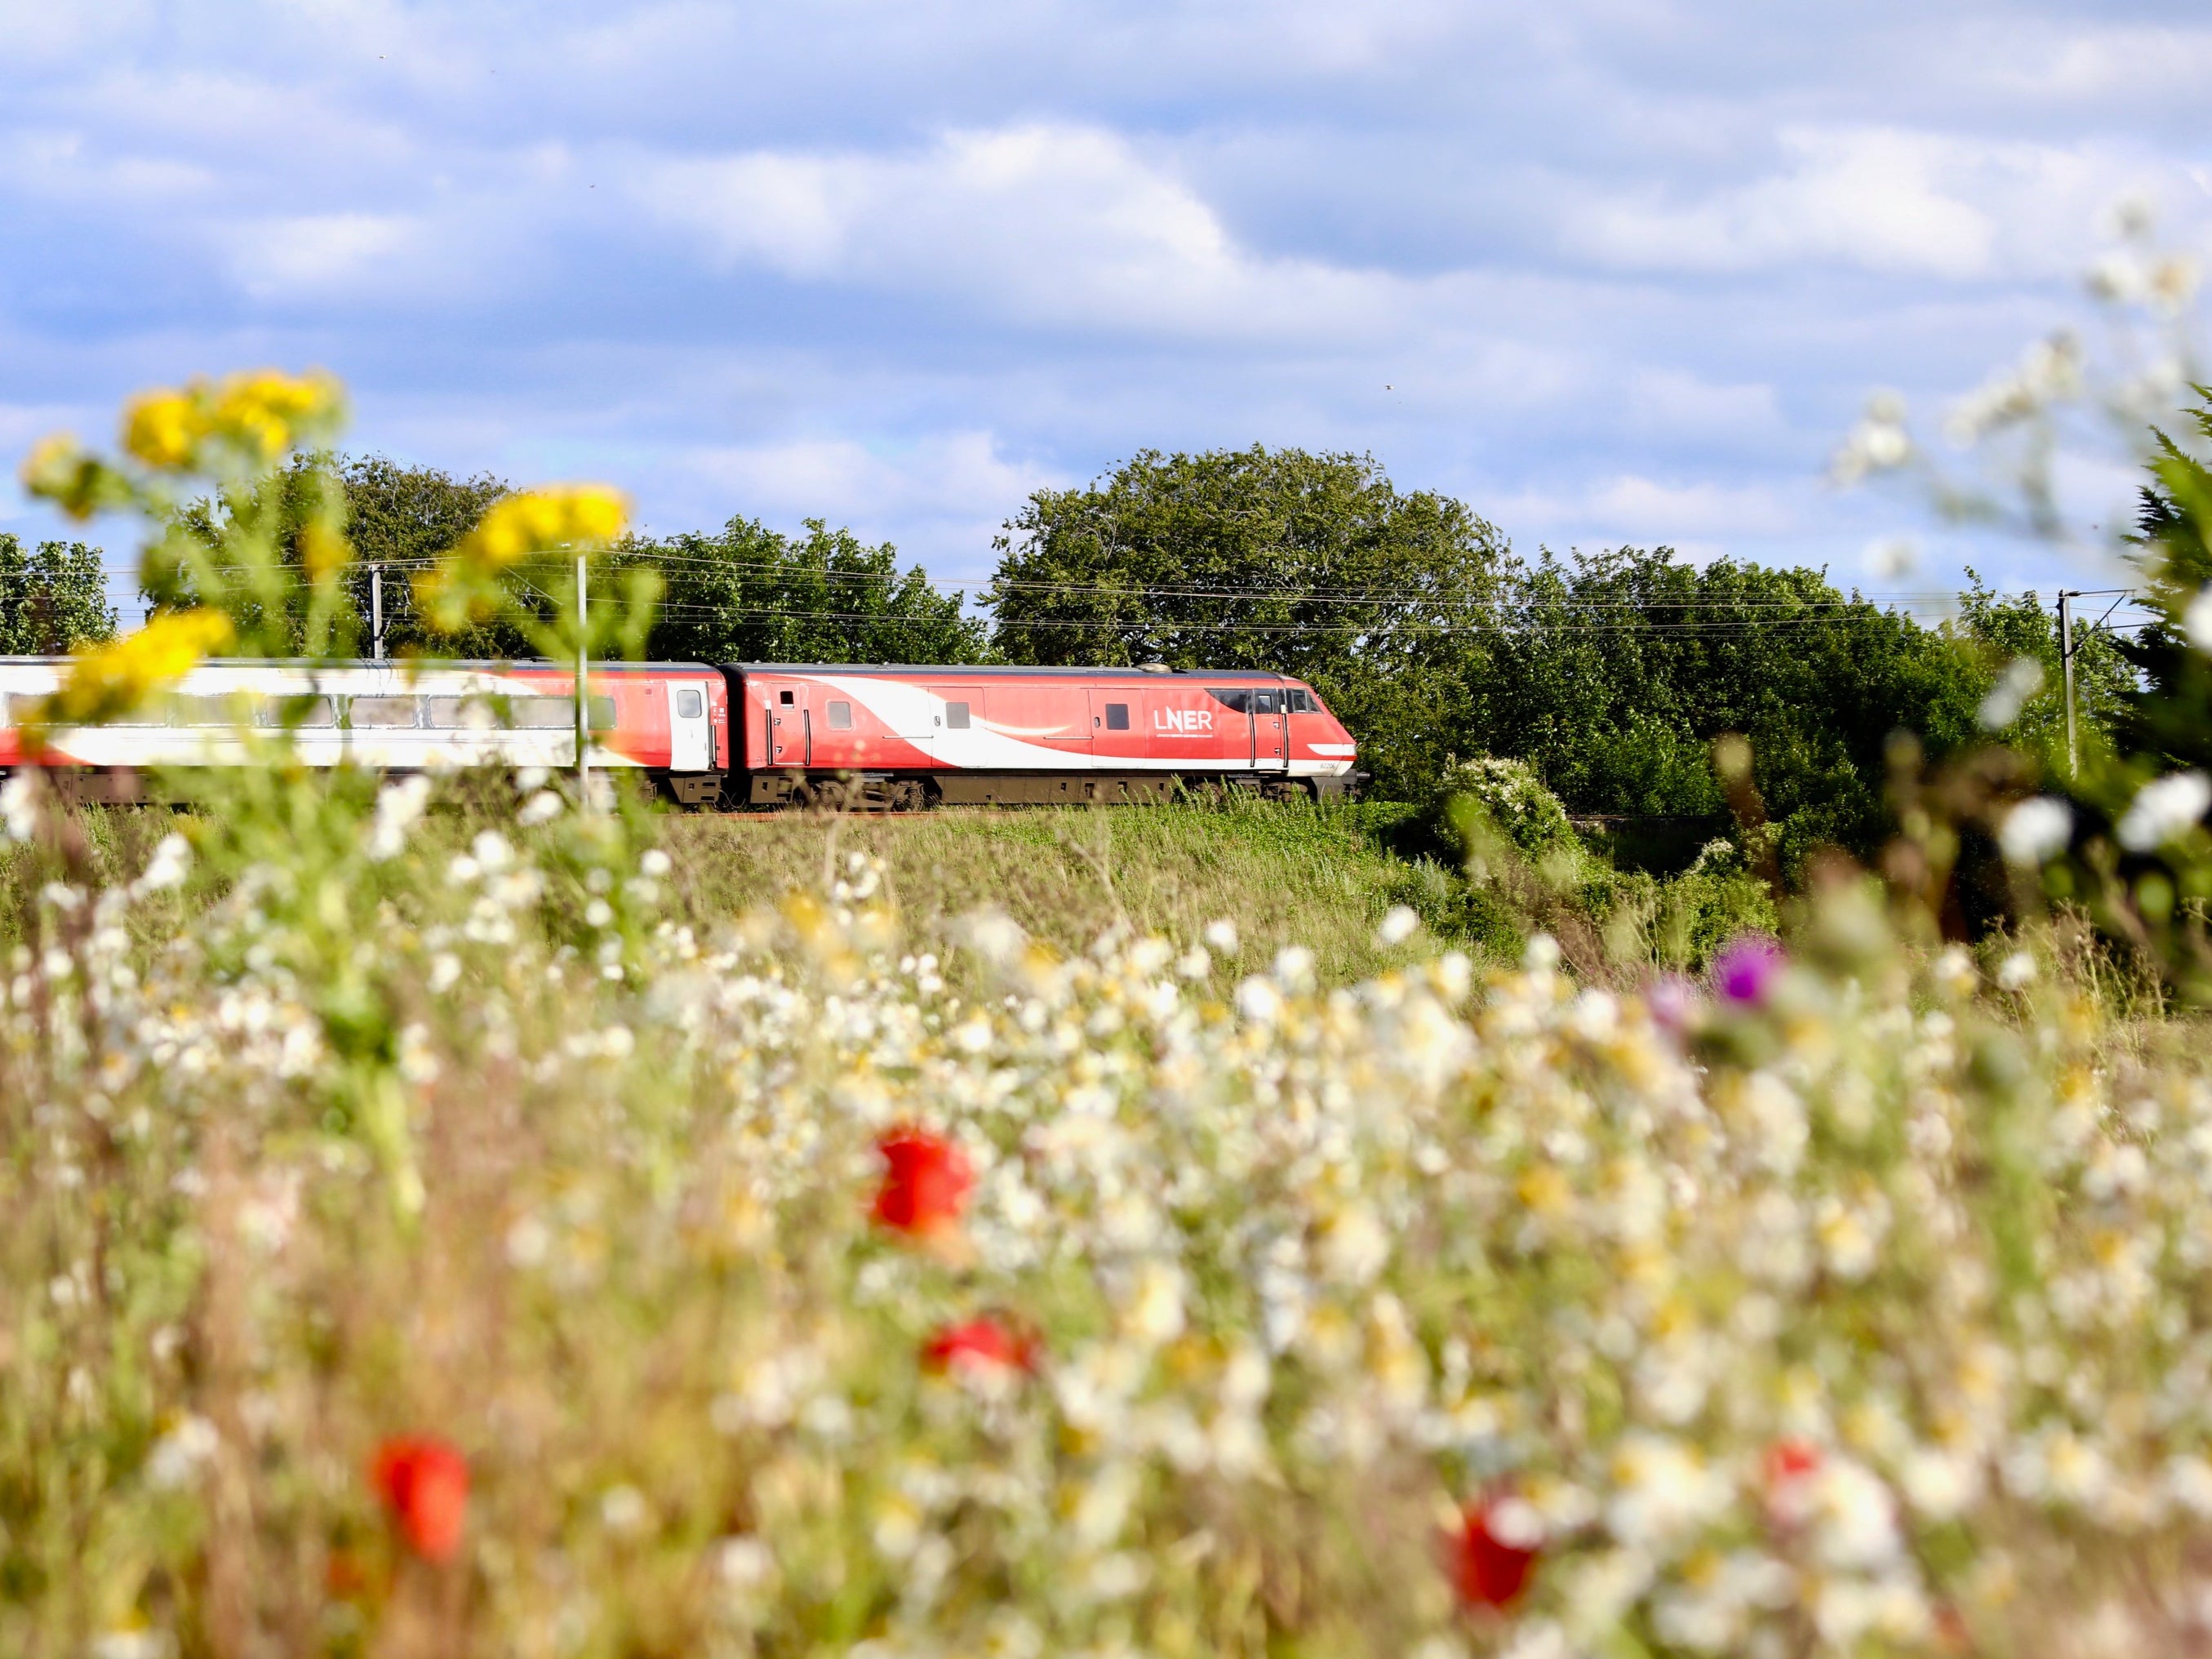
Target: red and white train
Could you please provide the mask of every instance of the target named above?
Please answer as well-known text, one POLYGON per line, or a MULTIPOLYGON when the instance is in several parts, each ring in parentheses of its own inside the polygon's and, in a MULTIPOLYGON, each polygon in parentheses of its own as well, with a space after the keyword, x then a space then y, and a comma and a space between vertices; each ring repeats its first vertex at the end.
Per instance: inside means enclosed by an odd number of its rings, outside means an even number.
MULTIPOLYGON (((1308 684, 1278 674, 1239 671, 659 663, 593 665, 588 677, 592 766, 644 772, 684 805, 762 809, 821 800, 905 810, 937 805, 1165 799, 1175 784, 1245 786, 1281 798, 1342 793, 1354 780, 1355 741, 1308 684)), ((24 745, 19 726, 60 684, 67 659, 0 658, 0 767, 71 768, 101 781, 110 798, 127 798, 144 768, 251 764, 265 749, 252 730, 289 727, 298 761, 402 771, 473 765, 569 767, 575 758, 573 671, 550 664, 206 661, 171 694, 116 723, 52 730, 36 754, 24 745)))

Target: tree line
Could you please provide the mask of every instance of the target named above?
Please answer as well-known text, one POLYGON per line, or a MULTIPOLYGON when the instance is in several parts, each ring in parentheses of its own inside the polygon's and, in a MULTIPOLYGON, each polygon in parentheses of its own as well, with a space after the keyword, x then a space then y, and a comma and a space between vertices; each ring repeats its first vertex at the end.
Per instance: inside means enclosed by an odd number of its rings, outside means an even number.
MULTIPOLYGON (((1255 448, 1188 455, 1145 451, 1088 486, 1036 491, 1001 529, 995 576, 975 610, 878 545, 815 519, 791 534, 738 516, 715 532, 630 539, 613 556, 617 570, 655 571, 665 591, 645 652, 672 659, 1137 665, 1265 668, 1309 680, 1358 737, 1378 793, 1413 799, 1454 761, 1487 754, 1527 759, 1573 811, 1592 814, 1717 816, 1726 805, 1709 758, 1714 739, 1730 732, 1749 738, 1763 806, 1790 857, 1823 842, 1867 849, 1882 831, 1887 745, 1902 731, 1939 756, 2003 725, 2014 744, 2055 756, 2063 741, 2056 617, 2033 595, 2001 596, 1976 581, 1948 618, 1925 623, 1838 588, 1821 570, 1679 562, 1665 546, 1523 557, 1465 503, 1431 490, 1401 491, 1370 456, 1255 448)), ((368 456, 331 462, 343 481, 355 549, 353 638, 366 650, 371 568, 381 569, 389 652, 508 658, 527 647, 496 627, 461 637, 432 635, 415 615, 407 578, 465 534, 509 485, 368 456)), ((0 639, 12 650, 52 650, 112 629, 95 551, 48 544, 29 556, 0 536, 0 639)), ((2125 716, 2138 672, 2124 642, 2094 627, 2079 635, 2075 669, 2087 741, 2100 744, 2125 716)), ((180 566, 141 574, 149 604, 190 603, 190 578, 180 566)))

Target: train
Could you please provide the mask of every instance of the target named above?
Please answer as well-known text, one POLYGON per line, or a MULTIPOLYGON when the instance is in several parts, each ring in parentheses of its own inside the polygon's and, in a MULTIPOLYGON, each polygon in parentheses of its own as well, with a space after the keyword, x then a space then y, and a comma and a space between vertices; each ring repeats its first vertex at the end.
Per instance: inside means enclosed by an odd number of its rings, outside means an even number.
MULTIPOLYGON (((1244 788, 1276 799, 1343 795, 1358 782, 1356 741, 1309 684, 1284 675, 1247 670, 658 662, 592 664, 586 672, 589 765, 640 775, 681 805, 737 811, 823 805, 902 811, 940 806, 1158 802, 1182 789, 1244 788)), ((255 736, 288 731, 296 763, 404 773, 472 766, 572 768, 577 743, 574 670, 547 662, 292 661, 210 659, 128 717, 100 725, 54 728, 27 744, 21 729, 63 682, 69 658, 0 658, 0 771, 29 765, 64 771, 97 799, 140 799, 149 769, 252 764, 270 749, 255 736)))

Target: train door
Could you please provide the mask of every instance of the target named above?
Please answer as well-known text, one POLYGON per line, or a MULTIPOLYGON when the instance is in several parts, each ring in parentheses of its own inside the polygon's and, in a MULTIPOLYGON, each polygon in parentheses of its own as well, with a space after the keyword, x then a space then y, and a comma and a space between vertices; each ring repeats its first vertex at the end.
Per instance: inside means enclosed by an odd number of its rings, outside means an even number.
POLYGON ((811 688, 803 684, 775 687, 766 693, 767 753, 769 767, 778 770, 809 767, 812 758, 811 714, 808 700, 811 688))
POLYGON ((708 684, 702 680, 669 681, 667 690, 670 733, 670 770, 682 772, 698 772, 712 769, 713 747, 709 715, 708 684))
POLYGON ((985 722, 986 688, 981 685, 942 685, 930 688, 933 708, 927 750, 937 768, 947 769, 976 769, 986 765, 986 733, 994 728, 985 722))
POLYGON ((1145 756, 1144 734, 1133 718, 1139 706, 1138 687, 1118 689, 1091 689, 1088 693, 1091 738, 1094 767, 1111 770, 1117 761, 1137 759, 1145 756))
POLYGON ((1280 772, 1288 770, 1289 750, 1286 709, 1287 697, 1281 689, 1255 690, 1251 695, 1250 714, 1252 724, 1252 765, 1255 770, 1280 772))

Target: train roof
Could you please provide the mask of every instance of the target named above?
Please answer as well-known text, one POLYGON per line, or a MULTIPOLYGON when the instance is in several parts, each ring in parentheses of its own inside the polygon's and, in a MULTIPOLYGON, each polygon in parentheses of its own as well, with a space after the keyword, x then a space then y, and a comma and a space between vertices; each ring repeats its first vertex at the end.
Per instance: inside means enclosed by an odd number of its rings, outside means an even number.
POLYGON ((1118 677, 1146 680, 1177 677, 1220 681, 1243 680, 1275 684, 1292 678, 1271 672, 1244 669, 1170 669, 1161 667, 1097 666, 1094 667, 941 665, 744 662, 722 665, 726 670, 747 673, 831 673, 867 675, 927 675, 939 678, 1054 677, 1091 678, 1118 677))

